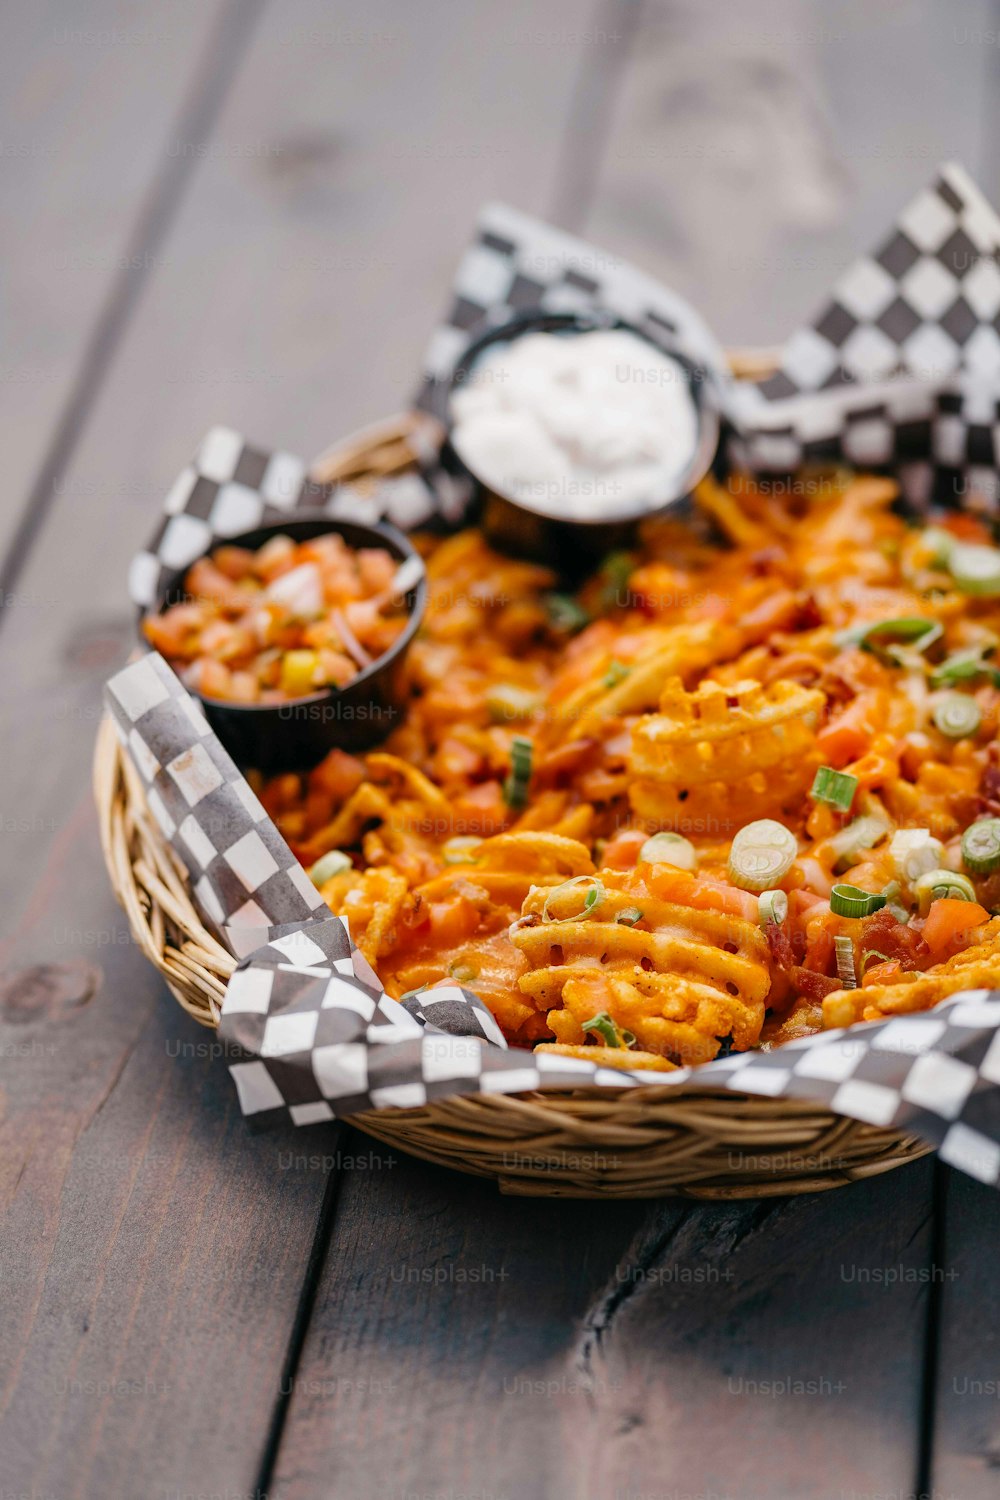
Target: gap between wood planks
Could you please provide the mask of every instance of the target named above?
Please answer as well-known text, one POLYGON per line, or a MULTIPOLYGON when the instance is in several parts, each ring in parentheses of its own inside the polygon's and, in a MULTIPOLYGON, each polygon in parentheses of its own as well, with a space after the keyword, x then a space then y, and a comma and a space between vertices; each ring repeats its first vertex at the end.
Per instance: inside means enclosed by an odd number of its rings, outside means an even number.
MULTIPOLYGON (((165 153, 149 187, 81 357, 79 369, 0 569, 0 599, 12 593, 29 555, 44 526, 56 492, 56 486, 69 463, 137 305, 144 286, 176 216, 199 158, 196 153, 165 153)), ((203 142, 211 135, 231 85, 239 69, 265 0, 230 0, 220 17, 178 118, 175 138, 203 142)))

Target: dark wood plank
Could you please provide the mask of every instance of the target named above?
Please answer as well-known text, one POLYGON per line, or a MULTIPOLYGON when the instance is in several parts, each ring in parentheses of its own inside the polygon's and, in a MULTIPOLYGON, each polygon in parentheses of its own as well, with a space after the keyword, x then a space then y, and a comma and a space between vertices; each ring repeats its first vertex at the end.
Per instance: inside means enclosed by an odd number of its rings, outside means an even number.
POLYGON ((585 231, 660 277, 703 310, 720 339, 732 345, 779 343, 818 308, 838 273, 882 235, 893 215, 929 180, 940 161, 957 158, 983 177, 987 192, 999 188, 989 106, 996 95, 993 0, 963 0, 943 7, 932 0, 900 0, 887 7, 851 0, 830 7, 819 0, 747 0, 723 10, 691 0, 643 0, 642 19, 585 231))
POLYGON ((934 1414, 932 1463, 928 1486, 933 1495, 953 1495, 965 1500, 984 1500, 997 1494, 1000 1461, 1000 1299, 996 1273, 997 1245, 1000 1240, 1000 1200, 997 1193, 956 1172, 941 1167, 943 1225, 942 1252, 937 1284, 940 1317, 937 1348, 936 1410, 934 1414))
MULTIPOLYGON (((286 1400, 280 1386, 309 1312, 310 1260, 334 1171, 283 1159, 306 1148, 310 1136, 256 1140, 240 1118, 221 1059, 200 1055, 210 1038, 188 1024, 129 942, 101 870, 89 800, 89 759, 102 682, 133 640, 124 584, 128 557, 149 532, 166 489, 208 425, 222 420, 305 452, 405 401, 453 262, 483 196, 497 192, 539 208, 551 190, 557 132, 570 95, 576 50, 519 44, 532 7, 412 7, 393 0, 331 12, 317 1, 274 8, 214 134, 175 144, 197 155, 189 199, 123 324, 75 433, 50 469, 51 507, 18 576, 16 600, 4 614, 0 687, 5 847, 0 896, 10 935, 2 954, 7 1058, 12 1096, 6 1159, 11 1166, 4 1307, 5 1487, 41 1495, 253 1493, 286 1400), (196 1051, 175 1059, 176 1038, 196 1051), (498 76, 496 51, 511 59, 498 76)), ((337 1135, 324 1131, 317 1155, 331 1154, 337 1135)), ((553 14, 567 23, 575 12, 567 0, 553 14)))
POLYGON ((424 1167, 350 1178, 340 1196, 333 1241, 295 1382, 271 1491, 276 1500, 305 1500, 328 1487, 364 1499, 388 1493, 584 1496, 702 1494, 750 1499, 910 1493, 914 1485, 930 1226, 913 1208, 928 1201, 930 1165, 924 1161, 882 1179, 819 1197, 717 1205, 548 1202, 499 1199, 491 1186, 424 1167))
POLYGON ((89 808, 67 830, 45 879, 44 900, 3 975, 0 1024, 5 1109, 0 1134, 0 1282, 0 1446, 5 1490, 60 1499, 253 1490, 295 1323, 329 1174, 291 1169, 292 1153, 308 1149, 308 1131, 252 1138, 238 1112, 214 1037, 184 1016, 154 978, 97 877, 99 854, 89 808), (21 958, 36 948, 45 964, 24 969, 21 958))
MULTIPOLYGON (((38 482, 58 440, 67 437, 75 409, 100 360, 109 356, 106 325, 121 304, 124 286, 140 286, 161 255, 163 246, 135 233, 155 175, 184 164, 169 156, 170 137, 179 127, 190 77, 225 7, 188 0, 152 9, 140 0, 96 0, 84 10, 70 0, 45 0, 11 9, 4 19, 4 45, 0 52, 0 250, 5 275, 0 440, 5 456, 5 494, 0 509, 0 557, 13 536, 28 494, 38 482)), ((35 508, 46 498, 36 489, 35 508)))

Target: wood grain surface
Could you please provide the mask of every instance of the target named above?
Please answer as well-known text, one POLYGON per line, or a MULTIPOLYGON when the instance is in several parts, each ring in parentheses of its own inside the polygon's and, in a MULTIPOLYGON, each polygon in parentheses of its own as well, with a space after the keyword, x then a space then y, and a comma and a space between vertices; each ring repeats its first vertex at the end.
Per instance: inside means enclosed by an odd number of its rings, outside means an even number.
POLYGON ((422 347, 481 201, 498 196, 591 236, 691 294, 724 338, 774 340, 810 308, 846 256, 949 154, 995 182, 996 66, 990 3, 862 5, 555 0, 490 4, 222 0, 207 6, 95 0, 86 13, 49 0, 7 19, 0 99, 2 169, 6 479, 0 506, 0 744, 4 856, 0 864, 0 1193, 0 1494, 46 1500, 225 1497, 596 1497, 605 1500, 944 1495, 973 1500, 996 1492, 996 1196, 925 1162, 841 1192, 802 1200, 707 1206, 517 1201, 338 1129, 250 1135, 211 1035, 188 1022, 135 950, 103 880, 87 778, 101 684, 133 642, 123 575, 177 470, 216 421, 306 454, 407 402, 422 347))

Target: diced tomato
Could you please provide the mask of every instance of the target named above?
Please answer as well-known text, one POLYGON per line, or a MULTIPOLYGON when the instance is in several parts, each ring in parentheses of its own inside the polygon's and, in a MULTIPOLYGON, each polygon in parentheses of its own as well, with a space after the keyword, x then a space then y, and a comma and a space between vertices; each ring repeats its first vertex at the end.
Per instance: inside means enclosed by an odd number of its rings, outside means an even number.
POLYGON ((817 746, 827 764, 837 769, 862 756, 867 749, 871 736, 871 731, 864 719, 864 705, 855 703, 823 727, 817 734, 817 746))
POLYGON ((606 868, 627 869, 635 867, 639 850, 649 835, 644 830, 629 829, 623 831, 608 841, 604 847, 601 862, 606 868))
POLYGON ((431 940, 438 945, 446 947, 456 945, 472 935, 479 925, 479 912, 473 904, 461 895, 447 901, 430 903, 429 914, 431 940))
POLYGON ((453 808, 453 829, 458 834, 479 834, 487 836, 500 832, 508 820, 509 813, 504 801, 500 782, 488 781, 469 789, 456 799, 453 808))
POLYGON ((954 898, 940 898, 932 903, 921 934, 937 961, 961 949, 965 944, 963 940, 968 932, 990 919, 986 909, 977 903, 954 898))
POLYGON ((903 971, 901 961, 893 959, 869 966, 865 971, 861 980, 861 987, 867 987, 873 985, 889 984, 896 982, 903 971))

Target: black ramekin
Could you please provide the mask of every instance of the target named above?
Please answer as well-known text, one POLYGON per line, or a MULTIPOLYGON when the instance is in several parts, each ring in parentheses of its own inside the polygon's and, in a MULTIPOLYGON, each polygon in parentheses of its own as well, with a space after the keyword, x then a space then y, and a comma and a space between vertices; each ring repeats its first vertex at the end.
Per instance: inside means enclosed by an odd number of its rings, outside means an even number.
MULTIPOLYGON (((329 687, 303 698, 272 705, 229 703, 196 693, 215 732, 239 767, 267 773, 311 768, 336 746, 349 751, 363 750, 385 738, 401 719, 406 697, 404 658, 423 617, 428 592, 425 572, 405 596, 410 618, 392 646, 342 688, 329 687)), ((420 556, 405 535, 388 523, 364 524, 332 518, 318 512, 303 511, 287 519, 229 537, 218 537, 204 555, 223 545, 257 549, 274 536, 285 535, 298 542, 327 534, 339 534, 352 549, 382 547, 401 562, 420 556)), ((169 578, 153 614, 187 597, 182 583, 194 560, 169 578)), ((146 610, 140 616, 140 634, 144 646, 150 646, 141 629, 146 610)))
POLYGON ((720 406, 715 377, 674 342, 666 329, 645 328, 609 312, 550 312, 533 307, 475 337, 467 346, 448 380, 436 386, 436 413, 446 430, 446 466, 469 477, 480 495, 482 528, 499 545, 547 563, 570 575, 592 567, 595 559, 634 542, 638 522, 658 513, 685 496, 709 469, 719 444, 720 406), (649 501, 622 513, 622 506, 609 497, 607 514, 597 519, 578 518, 562 519, 532 508, 530 501, 493 490, 463 460, 452 443, 452 394, 473 374, 480 356, 492 345, 506 343, 531 332, 579 333, 624 329, 675 361, 685 370, 698 418, 700 440, 674 495, 649 497, 649 501))

